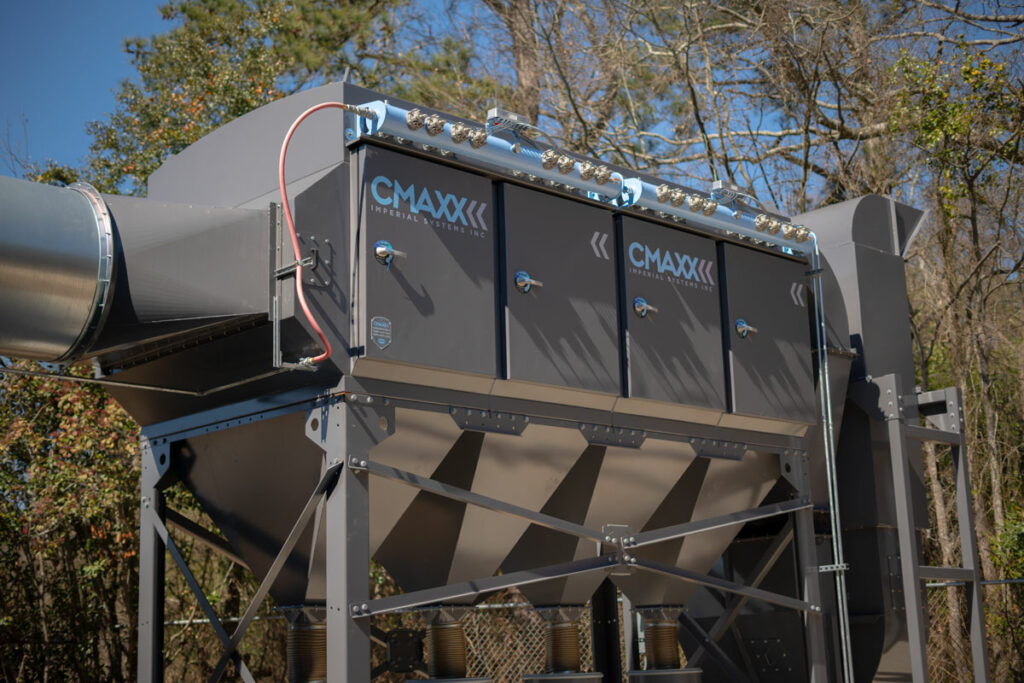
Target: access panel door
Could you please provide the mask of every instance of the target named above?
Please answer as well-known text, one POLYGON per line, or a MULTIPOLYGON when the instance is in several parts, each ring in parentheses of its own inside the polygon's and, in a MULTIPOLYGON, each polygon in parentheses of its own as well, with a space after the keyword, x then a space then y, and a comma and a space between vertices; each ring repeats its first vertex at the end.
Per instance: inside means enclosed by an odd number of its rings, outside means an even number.
POLYGON ((504 188, 506 245, 507 349, 509 378, 609 393, 620 393, 620 374, 617 309, 616 263, 613 217, 607 210, 507 184, 504 188))
POLYGON ((627 357, 630 396, 722 410, 726 409, 724 362, 722 346, 720 300, 716 246, 712 240, 663 226, 626 217, 622 221, 624 316, 628 353, 627 357))
POLYGON ((359 322, 364 326, 365 353, 368 357, 493 376, 497 367, 496 330, 496 297, 494 287, 495 249, 492 185, 489 179, 392 151, 367 146, 363 151, 359 203, 361 207, 361 259, 365 280, 365 308, 359 322))
POLYGON ((740 414, 771 417, 812 424, 816 418, 808 309, 809 299, 805 284, 807 265, 736 245, 726 243, 723 247, 727 300, 725 337, 728 341, 733 411, 740 414))

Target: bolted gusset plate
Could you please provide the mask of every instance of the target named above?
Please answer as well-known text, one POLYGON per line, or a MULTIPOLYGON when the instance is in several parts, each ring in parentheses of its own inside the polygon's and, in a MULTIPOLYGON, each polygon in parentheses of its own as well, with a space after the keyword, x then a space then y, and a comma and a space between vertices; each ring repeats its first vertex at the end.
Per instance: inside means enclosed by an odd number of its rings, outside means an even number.
POLYGON ((462 429, 505 434, 521 435, 529 424, 530 420, 529 416, 506 412, 453 407, 449 411, 452 418, 462 429))
POLYGON ((580 423, 578 427, 581 433, 589 444, 630 448, 640 448, 647 437, 646 431, 604 425, 580 423))

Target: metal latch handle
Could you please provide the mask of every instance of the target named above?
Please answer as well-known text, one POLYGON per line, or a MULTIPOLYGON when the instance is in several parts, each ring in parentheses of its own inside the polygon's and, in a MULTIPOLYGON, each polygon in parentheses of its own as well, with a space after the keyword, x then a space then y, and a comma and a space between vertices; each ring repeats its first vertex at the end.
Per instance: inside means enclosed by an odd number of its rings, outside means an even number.
POLYGON ((527 293, 534 287, 543 287, 543 283, 534 279, 525 271, 517 271, 514 276, 515 287, 522 293, 527 293))
POLYGON ((633 310, 639 317, 644 318, 650 313, 659 313, 658 309, 650 304, 642 297, 635 297, 633 300, 633 310))
POLYGON ((375 243, 374 250, 375 259, 381 264, 389 268, 395 259, 403 259, 407 258, 407 254, 394 248, 389 241, 384 240, 380 240, 375 243))
POLYGON ((740 318, 735 321, 735 328, 737 332, 742 338, 746 338, 749 334, 753 334, 758 332, 757 328, 749 325, 744 319, 740 318))

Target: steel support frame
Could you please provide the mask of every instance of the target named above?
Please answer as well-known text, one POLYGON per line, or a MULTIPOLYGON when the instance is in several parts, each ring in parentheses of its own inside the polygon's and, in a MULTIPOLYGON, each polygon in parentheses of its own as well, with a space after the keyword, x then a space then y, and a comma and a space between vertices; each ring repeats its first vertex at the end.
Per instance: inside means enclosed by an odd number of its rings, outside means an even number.
POLYGON ((920 395, 904 394, 900 376, 891 374, 872 380, 878 390, 878 407, 886 422, 890 447, 902 579, 913 682, 924 683, 929 679, 927 652, 928 617, 922 594, 922 581, 929 578, 954 578, 967 583, 973 675, 976 681, 990 681, 986 640, 980 567, 974 528, 961 392, 955 387, 920 395), (919 549, 911 488, 912 476, 907 445, 908 439, 947 443, 951 445, 963 567, 931 567, 918 565, 919 549), (912 402, 921 408, 932 428, 907 424, 903 407, 912 402), (937 415, 929 417, 927 407, 938 405, 937 415))
POLYGON ((169 447, 166 443, 154 444, 144 436, 140 444, 141 458, 140 499, 140 542, 137 679, 144 682, 161 683, 164 679, 164 645, 163 641, 165 589, 165 547, 153 524, 152 519, 163 521, 165 506, 163 490, 162 474, 157 464, 161 459, 165 462, 170 458, 169 447))
MULTIPOLYGON (((229 635, 185 561, 167 527, 172 524, 235 561, 241 560, 220 548, 220 537, 196 525, 192 529, 181 515, 166 508, 164 491, 174 482, 171 470, 172 445, 190 437, 230 428, 245 423, 272 418, 286 413, 312 409, 320 402, 308 390, 279 395, 271 401, 253 400, 201 413, 143 430, 141 439, 139 609, 137 679, 144 682, 162 682, 164 678, 164 613, 166 578, 166 554, 170 555, 189 586, 224 648, 211 680, 218 680, 229 662, 234 662, 241 678, 246 681, 255 681, 237 650, 237 646, 310 517, 305 509, 266 578, 233 635, 229 635)), ((311 503, 323 496, 337 468, 327 470, 311 497, 311 503)))
MULTIPOLYGON (((805 497, 623 538, 606 539, 604 533, 372 462, 368 457, 373 444, 363 430, 354 427, 345 398, 355 402, 360 398, 348 392, 326 396, 306 391, 275 398, 270 407, 263 401, 251 401, 164 423, 162 436, 143 436, 142 509, 140 575, 139 681, 163 681, 164 552, 175 548, 164 524, 163 489, 168 485, 171 444, 191 437, 300 410, 320 414, 333 426, 322 431, 321 446, 325 452, 325 473, 253 601, 232 635, 228 637, 212 609, 207 615, 225 647, 212 680, 217 680, 230 660, 235 662, 245 680, 251 677, 236 649, 297 539, 319 500, 324 499, 324 522, 327 526, 327 633, 328 669, 331 680, 370 680, 371 616, 559 577, 598 571, 609 572, 617 566, 651 571, 814 614, 820 611, 820 599, 799 600, 672 567, 644 566, 626 548, 678 538, 727 525, 784 514, 811 515, 810 504, 805 497), (433 493, 521 518, 571 535, 597 541, 616 552, 556 566, 540 568, 371 601, 369 597, 369 479, 370 474, 390 478, 433 493)), ((197 583, 193 588, 200 602, 206 601, 197 583)), ((178 563, 187 579, 191 575, 183 562, 178 563)))
MULTIPOLYGON (((801 505, 802 496, 781 505, 792 511, 792 516, 772 540, 753 569, 744 590, 729 590, 735 586, 708 585, 733 594, 710 631, 706 632, 688 614, 681 618, 681 624, 700 645, 687 662, 687 668, 699 668, 705 657, 710 656, 733 680, 744 681, 748 678, 717 644, 726 633, 735 631, 735 621, 743 607, 751 599, 766 599, 755 591, 782 556, 790 542, 795 542, 801 583, 802 606, 791 603, 774 603, 799 609, 803 612, 808 678, 813 683, 824 683, 830 680, 828 669, 819 567, 816 549, 813 515, 810 505, 801 505)), ((794 488, 797 496, 809 495, 811 485, 805 456, 780 455, 784 476, 794 488)), ((741 653, 748 660, 743 664, 752 677, 753 671, 741 643, 741 653)), ((735 633, 737 642, 741 642, 739 635, 735 633)))

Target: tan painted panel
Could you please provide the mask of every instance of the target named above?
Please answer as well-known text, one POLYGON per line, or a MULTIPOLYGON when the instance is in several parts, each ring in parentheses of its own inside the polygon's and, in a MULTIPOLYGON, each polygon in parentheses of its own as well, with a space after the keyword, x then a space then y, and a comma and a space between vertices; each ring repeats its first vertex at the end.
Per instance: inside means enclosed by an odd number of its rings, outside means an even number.
MULTIPOLYGON (((606 452, 588 512, 585 525, 598 531, 606 524, 627 524, 635 532, 643 527, 659 506, 696 456, 692 448, 684 443, 648 438, 640 449, 609 447, 606 452)), ((600 572, 568 578, 564 591, 564 604, 581 604, 587 601, 604 577, 600 572)), ((592 541, 581 540, 577 546, 575 559, 591 557, 596 553, 596 544, 592 541)))
MULTIPOLYGON (((397 408, 395 414, 395 433, 371 449, 370 458, 374 461, 423 476, 430 476, 459 437, 462 431, 447 412, 435 412, 397 408)), ((370 546, 371 554, 375 553, 416 496, 418 489, 407 485, 377 477, 369 477, 370 510, 370 546)))
MULTIPOLYGON (((529 425, 521 436, 506 434, 487 434, 483 440, 483 447, 473 480, 473 493, 493 498, 537 512, 543 507, 565 475, 587 447, 587 441, 578 430, 542 425, 529 425)), ((495 572, 529 525, 527 520, 469 505, 464 518, 449 583, 455 583, 488 577, 495 572)))
MULTIPOLYGON (((751 452, 739 461, 719 459, 712 462, 705 478, 705 482, 692 517, 695 521, 757 507, 775 484, 780 474, 778 456, 774 454, 751 452)), ((738 524, 685 537, 676 564, 679 567, 703 574, 708 573, 739 531, 742 525, 738 524)), ((696 589, 696 585, 667 577, 655 577, 651 579, 667 581, 665 604, 683 605, 696 589)))
POLYGON ((533 400, 564 405, 571 405, 598 410, 611 411, 617 399, 615 395, 568 388, 517 380, 497 380, 494 384, 491 394, 497 396, 533 400))
POLYGON ((706 424, 714 424, 718 422, 721 412, 716 410, 679 404, 640 398, 618 398, 613 409, 615 413, 645 416, 706 424))
MULTIPOLYGON (((521 435, 489 434, 485 437, 472 486, 474 492, 535 511, 540 510, 588 445, 579 430, 532 424, 521 435)), ((531 523, 526 520, 474 506, 467 507, 448 582, 453 583, 490 576, 494 573, 531 523)))
POLYGON ((471 392, 485 395, 489 393, 494 382, 493 378, 450 370, 443 370, 393 361, 360 357, 354 361, 352 372, 354 376, 409 384, 413 384, 471 392))

